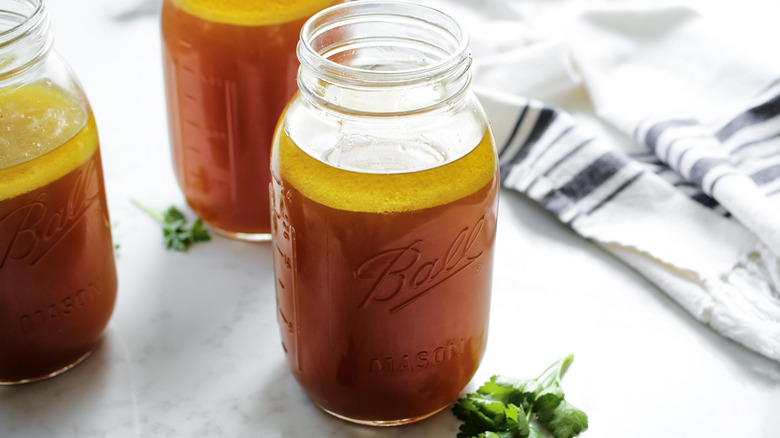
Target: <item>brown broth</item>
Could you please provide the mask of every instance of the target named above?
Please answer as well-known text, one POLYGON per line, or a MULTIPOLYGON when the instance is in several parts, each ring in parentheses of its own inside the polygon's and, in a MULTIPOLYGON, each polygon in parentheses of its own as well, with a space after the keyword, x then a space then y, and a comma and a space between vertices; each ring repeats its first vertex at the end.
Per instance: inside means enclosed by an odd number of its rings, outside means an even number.
MULTIPOLYGON (((256 25, 214 21, 187 12, 174 1, 167 0, 163 3, 162 16, 164 64, 174 167, 178 182, 190 206, 205 222, 229 233, 270 233, 269 193, 269 157, 274 128, 284 107, 297 89, 296 76, 298 65, 295 50, 300 30, 308 15, 281 22, 263 21, 256 25)), ((284 12, 284 2, 272 2, 265 6, 260 2, 248 2, 242 7, 259 9, 260 18, 267 17, 272 7, 284 12)), ((211 9, 232 14, 227 18, 239 20, 238 7, 229 2, 224 5, 216 1, 211 9)), ((307 0, 309 10, 315 6, 324 7, 335 2, 307 0)), ((183 0, 182 4, 192 3, 196 7, 203 2, 183 0)), ((299 7, 300 0, 288 8, 299 7)))
POLYGON ((102 166, 94 120, 90 115, 89 120, 77 135, 53 151, 25 163, 0 170, 0 178, 8 178, 11 184, 32 173, 19 171, 20 166, 44 170, 42 181, 46 181, 48 169, 55 173, 58 164, 87 152, 88 158, 64 175, 31 190, 0 200, 0 334, 0 382, 9 383, 42 378, 66 368, 88 354, 100 338, 110 319, 116 299, 117 281, 103 179, 102 166))
MULTIPOLYGON (((316 201, 294 186, 278 163, 274 163, 273 193, 278 314, 283 347, 294 375, 314 402, 336 415, 359 421, 402 421, 429 416, 451 403, 474 375, 486 346, 498 185, 492 147, 488 136, 471 154, 450 165, 428 171, 431 175, 457 168, 462 170, 485 166, 489 181, 479 183, 478 188, 443 204, 414 209, 387 212, 340 210, 316 201)), ((308 182, 323 190, 323 176, 302 169, 323 165, 309 156, 301 155, 289 164, 308 176, 308 182)), ((365 178, 365 183, 342 188, 344 200, 370 185, 369 179, 380 180, 389 176, 352 174, 346 177, 365 178)), ((279 138, 280 157, 299 150, 284 133, 279 138)), ((391 175, 401 182, 425 175, 391 175)), ((428 186, 436 186, 451 184, 452 180, 443 179, 428 186)), ((331 168, 334 173, 351 173, 331 168)))

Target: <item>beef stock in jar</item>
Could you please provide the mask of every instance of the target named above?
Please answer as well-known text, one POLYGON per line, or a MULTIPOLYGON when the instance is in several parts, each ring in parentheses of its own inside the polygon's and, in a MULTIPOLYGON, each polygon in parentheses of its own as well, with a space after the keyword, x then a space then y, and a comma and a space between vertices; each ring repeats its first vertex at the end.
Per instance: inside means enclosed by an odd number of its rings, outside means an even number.
POLYGON ((278 312, 282 343, 291 371, 311 399, 324 410, 345 420, 372 425, 399 425, 423 419, 441 410, 455 400, 477 370, 486 346, 499 179, 493 138, 481 106, 469 88, 471 60, 466 33, 449 15, 414 3, 361 1, 333 7, 315 16, 304 25, 298 47, 300 91, 289 104, 276 130, 272 153, 272 220, 278 312))

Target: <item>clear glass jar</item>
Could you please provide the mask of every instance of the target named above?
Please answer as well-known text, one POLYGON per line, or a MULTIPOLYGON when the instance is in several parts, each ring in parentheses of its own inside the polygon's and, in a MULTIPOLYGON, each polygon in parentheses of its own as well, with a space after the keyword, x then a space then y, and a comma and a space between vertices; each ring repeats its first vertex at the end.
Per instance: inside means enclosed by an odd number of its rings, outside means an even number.
POLYGON ((323 8, 335 4, 337 0, 255 0, 233 1, 199 0, 164 0, 161 17, 165 79, 173 163, 178 183, 192 209, 209 227, 226 236, 253 241, 270 240, 269 183, 269 157, 274 128, 284 107, 297 89, 295 79, 298 64, 295 49, 301 27, 307 18, 323 8))
POLYGON ((403 424, 431 416, 456 399, 477 369, 486 346, 499 181, 495 145, 484 112, 470 89, 470 55, 466 31, 445 13, 414 3, 361 1, 335 6, 313 17, 303 28, 298 48, 300 93, 290 102, 276 130, 272 152, 272 193, 276 288, 282 343, 292 372, 312 400, 329 413, 353 422, 376 425, 403 424))
POLYGON ((0 0, 0 159, 0 313, 0 384, 21 383, 50 377, 68 369, 86 357, 100 339, 112 314, 116 298, 117 280, 96 124, 88 102, 76 78, 53 49, 48 17, 42 0, 0 0))

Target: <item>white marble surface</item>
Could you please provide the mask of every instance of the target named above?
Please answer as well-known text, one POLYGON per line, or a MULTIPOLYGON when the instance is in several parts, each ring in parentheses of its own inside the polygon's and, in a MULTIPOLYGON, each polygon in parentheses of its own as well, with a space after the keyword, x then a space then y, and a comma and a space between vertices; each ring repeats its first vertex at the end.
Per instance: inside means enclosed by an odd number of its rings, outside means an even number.
MULTIPOLYGON (((309 402, 287 370, 276 324, 270 245, 237 242, 218 237, 183 254, 163 250, 157 225, 128 202, 132 197, 152 206, 185 205, 173 177, 169 153, 163 92, 159 27, 154 6, 136 15, 117 16, 118 6, 104 0, 49 0, 57 48, 77 71, 93 105, 99 127, 115 241, 121 245, 117 262, 120 281, 118 304, 104 340, 89 360, 55 379, 25 386, 0 388, 0 437, 335 437, 456 436, 458 422, 448 410, 415 425, 387 430, 350 425, 321 412, 309 402)), ((563 382, 569 400, 590 414, 590 428, 582 437, 730 437, 777 438, 780 434, 780 364, 756 355, 698 323, 653 285, 559 223, 550 215, 516 193, 502 191, 490 335, 487 353, 470 389, 496 373, 531 378, 557 358, 572 352, 577 356, 563 382)))

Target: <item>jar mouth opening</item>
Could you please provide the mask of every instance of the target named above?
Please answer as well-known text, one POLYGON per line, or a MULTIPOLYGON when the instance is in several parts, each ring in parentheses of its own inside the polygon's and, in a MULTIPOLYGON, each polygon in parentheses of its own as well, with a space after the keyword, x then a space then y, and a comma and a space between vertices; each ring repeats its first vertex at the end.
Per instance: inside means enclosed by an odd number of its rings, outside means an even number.
POLYGON ((49 21, 43 0, 0 0, 0 82, 21 77, 26 74, 45 57, 52 47, 52 39, 49 29, 49 21))
POLYGON ((43 0, 28 0, 20 1, 4 1, 0 2, 0 47, 10 43, 21 35, 25 34, 31 28, 35 27, 36 23, 44 19, 44 5, 43 0))
POLYGON ((446 13, 425 5, 402 1, 366 1, 339 4, 324 10, 310 18, 303 26, 298 47, 298 55, 302 65, 313 68, 317 73, 337 78, 341 83, 354 81, 364 85, 375 83, 384 85, 424 81, 455 70, 466 71, 471 63, 468 34, 458 22, 446 13))

